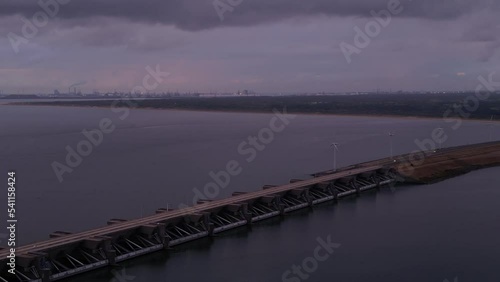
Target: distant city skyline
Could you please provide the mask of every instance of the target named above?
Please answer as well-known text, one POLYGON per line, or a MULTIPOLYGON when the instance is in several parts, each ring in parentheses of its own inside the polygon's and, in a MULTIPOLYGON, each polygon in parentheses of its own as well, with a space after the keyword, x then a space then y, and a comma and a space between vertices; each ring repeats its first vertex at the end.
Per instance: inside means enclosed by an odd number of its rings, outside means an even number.
MULTIPOLYGON (((381 94, 450 94, 475 93, 475 90, 437 90, 389 91, 357 91, 335 92, 317 91, 319 92, 268 92, 258 93, 253 91, 246 94, 240 91, 230 92, 206 91, 153 91, 141 94, 128 91, 107 91, 103 92, 99 91, 85 92, 77 89, 76 92, 72 91, 71 93, 66 92, 62 92, 55 90, 51 93, 33 92, 35 93, 11 92, 5 93, 4 91, 0 91, 0 98, 12 96, 33 96, 33 95, 41 97, 74 97, 94 97, 98 96, 103 97, 137 97, 141 96, 148 97, 161 97, 194 96, 198 97, 221 96, 316 96, 339 95, 358 95, 381 94)), ((500 92, 495 92, 496 94, 500 94, 500 92)))
POLYGON ((496 72, 500 78, 499 52, 500 42, 500 3, 489 0, 450 0, 434 1, 360 0, 356 1, 334 0, 281 0, 201 1, 197 0, 169 1, 150 0, 139 3, 130 0, 118 1, 42 0, 43 5, 12 0, 0 2, 0 90, 4 93, 53 93, 55 88, 63 94, 76 83, 82 92, 128 92, 143 80, 146 66, 159 66, 171 75, 154 92, 221 92, 231 93, 248 88, 258 93, 361 92, 374 91, 462 91, 475 89, 478 76, 496 72), (369 42, 361 47, 355 43, 371 32, 375 29, 376 36, 370 36, 369 42), (347 60, 345 46, 355 46, 347 60), (384 24, 384 15, 389 15, 391 19, 384 24), (29 28, 35 25, 36 32, 29 28))

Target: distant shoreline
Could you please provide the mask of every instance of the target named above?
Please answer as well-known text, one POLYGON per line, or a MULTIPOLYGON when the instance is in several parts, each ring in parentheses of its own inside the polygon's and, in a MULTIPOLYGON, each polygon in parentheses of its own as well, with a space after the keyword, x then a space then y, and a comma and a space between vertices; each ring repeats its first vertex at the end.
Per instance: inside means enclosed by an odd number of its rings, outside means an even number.
MULTIPOLYGON (((401 115, 359 114, 352 114, 320 113, 296 112, 286 112, 290 114, 305 116, 325 116, 342 117, 379 118, 390 119, 417 120, 442 121, 444 117, 409 116, 401 115)), ((272 114, 272 111, 252 111, 230 110, 220 110, 200 109, 178 108, 176 109, 166 108, 142 107, 130 108, 133 110, 161 111, 184 112, 216 113, 233 113, 256 114, 272 114)), ((27 106, 61 107, 90 108, 96 108, 103 109, 110 108, 110 106, 75 105, 58 105, 35 103, 11 103, 1 104, 0 105, 27 106)), ((463 120, 468 121, 472 121, 486 123, 490 123, 490 119, 470 118, 463 120)), ((498 120, 493 120, 493 123, 500 123, 500 119, 498 120)))
MULTIPOLYGON (((480 107, 468 114, 469 118, 461 118, 452 108, 468 96, 458 94, 446 95, 382 95, 348 96, 293 96, 271 97, 244 97, 192 98, 147 99, 139 101, 132 100, 137 106, 131 107, 125 103, 126 99, 115 99, 76 101, 46 101, 12 102, 7 104, 8 105, 52 106, 109 108, 114 101, 119 101, 116 107, 127 107, 136 109, 208 112, 237 113, 247 113, 270 114, 275 109, 281 111, 286 108, 288 113, 293 114, 321 116, 362 117, 397 118, 412 119, 443 120, 445 113, 449 113, 447 118, 477 121, 490 121, 492 116, 500 117, 500 95, 492 95, 490 99, 481 102, 480 107)), ((464 106, 463 111, 467 110, 464 106)))

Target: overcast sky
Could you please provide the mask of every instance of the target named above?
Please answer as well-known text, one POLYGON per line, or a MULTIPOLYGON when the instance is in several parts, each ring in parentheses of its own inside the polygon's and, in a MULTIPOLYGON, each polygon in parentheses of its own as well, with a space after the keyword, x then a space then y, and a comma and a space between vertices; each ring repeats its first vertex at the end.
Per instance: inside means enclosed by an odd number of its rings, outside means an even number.
MULTIPOLYGON (((80 82, 82 91, 130 91, 134 86, 141 85, 148 65, 170 73, 169 77, 158 87, 157 91, 233 91, 247 89, 262 93, 277 92, 351 91, 394 90, 452 90, 475 89, 477 77, 497 70, 500 76, 500 0, 401 0, 399 7, 393 0, 215 0, 84 0, 60 0, 57 10, 50 4, 48 12, 33 0, 0 0, 0 89, 4 92, 51 92, 55 89, 66 92, 70 85, 80 82), (379 34, 370 38, 371 42, 365 46, 355 45, 356 27, 364 30, 367 24, 372 27, 380 26, 379 34), (393 8, 390 23, 385 27, 373 23, 372 11, 388 10, 388 5, 393 8), (349 64, 341 46, 352 46, 349 64), (40 25, 34 33, 29 27, 30 24, 40 25)), ((57 0, 40 0, 41 3, 53 3, 57 0)))

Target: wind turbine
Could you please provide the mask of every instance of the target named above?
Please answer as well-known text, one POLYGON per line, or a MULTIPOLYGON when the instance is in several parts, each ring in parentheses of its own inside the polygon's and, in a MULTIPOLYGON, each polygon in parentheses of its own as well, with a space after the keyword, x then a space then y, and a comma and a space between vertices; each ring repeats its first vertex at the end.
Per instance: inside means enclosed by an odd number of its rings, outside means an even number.
POLYGON ((334 154, 334 171, 333 169, 334 173, 337 169, 337 151, 339 151, 338 146, 340 144, 333 142, 335 143, 331 143, 330 147, 333 148, 334 154))
POLYGON ((390 158, 393 159, 393 138, 395 135, 393 132, 389 132, 388 135, 390 138, 390 158))
MULTIPOLYGON (((444 142, 438 142, 439 146, 439 150, 443 149, 442 148, 442 143, 444 142)), ((441 127, 440 127, 436 129, 440 131, 441 131, 441 132, 445 130, 441 127)))
POLYGON ((489 140, 491 143, 493 140, 493 128, 494 124, 493 122, 494 116, 492 115, 491 117, 489 127, 490 125, 489 140))

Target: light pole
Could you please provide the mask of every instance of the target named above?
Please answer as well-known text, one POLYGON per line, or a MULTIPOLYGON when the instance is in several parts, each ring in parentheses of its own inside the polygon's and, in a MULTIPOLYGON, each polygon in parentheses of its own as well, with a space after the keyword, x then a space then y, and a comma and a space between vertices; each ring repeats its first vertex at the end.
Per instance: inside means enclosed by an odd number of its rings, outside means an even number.
POLYGON ((338 147, 339 144, 337 143, 333 143, 329 146, 332 148, 333 148, 334 154, 334 167, 333 171, 336 172, 337 168, 337 151, 339 150, 338 147))
POLYGON ((390 138, 390 158, 393 159, 393 138, 395 135, 394 133, 390 132, 388 134, 390 138))

